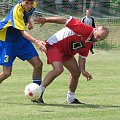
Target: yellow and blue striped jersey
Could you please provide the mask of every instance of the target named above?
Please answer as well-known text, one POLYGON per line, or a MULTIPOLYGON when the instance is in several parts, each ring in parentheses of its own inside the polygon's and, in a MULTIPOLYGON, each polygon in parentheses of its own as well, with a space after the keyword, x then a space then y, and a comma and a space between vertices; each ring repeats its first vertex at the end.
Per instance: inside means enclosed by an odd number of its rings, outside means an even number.
POLYGON ((29 19, 33 13, 36 7, 36 2, 34 2, 33 7, 29 12, 25 11, 21 4, 22 0, 20 0, 10 11, 6 18, 5 18, 1 21, 0 22, 0 40, 3 41, 16 39, 20 37, 21 33, 20 31, 22 30, 26 30, 26 26, 27 24, 29 19))

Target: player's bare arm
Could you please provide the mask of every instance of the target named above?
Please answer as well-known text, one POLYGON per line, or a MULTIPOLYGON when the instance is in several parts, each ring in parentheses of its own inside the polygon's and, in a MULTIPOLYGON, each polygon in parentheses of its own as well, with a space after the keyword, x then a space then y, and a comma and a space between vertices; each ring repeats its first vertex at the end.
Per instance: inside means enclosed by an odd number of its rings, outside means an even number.
POLYGON ((86 58, 84 58, 80 56, 79 57, 79 67, 83 76, 87 79, 88 82, 89 80, 93 79, 91 74, 89 73, 85 70, 86 58))
POLYGON ((33 25, 31 19, 29 19, 28 24, 28 28, 29 30, 33 29, 33 25))
POLYGON ((38 23, 43 24, 44 24, 48 22, 48 23, 52 23, 65 24, 67 21, 67 19, 63 17, 51 17, 45 18, 41 17, 39 18, 34 18, 34 23, 36 24, 40 24, 38 23))
POLYGON ((27 32, 25 31, 21 31, 22 35, 27 39, 31 41, 33 43, 37 45, 40 50, 46 52, 46 48, 45 45, 46 43, 40 40, 38 40, 33 37, 27 32))

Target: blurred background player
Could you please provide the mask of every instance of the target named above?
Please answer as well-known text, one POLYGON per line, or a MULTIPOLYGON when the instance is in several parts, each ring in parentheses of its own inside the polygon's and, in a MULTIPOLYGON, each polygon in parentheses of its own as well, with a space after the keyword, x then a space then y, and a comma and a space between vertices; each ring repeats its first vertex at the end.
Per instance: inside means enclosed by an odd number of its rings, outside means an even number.
MULTIPOLYGON (((81 23, 82 22, 86 24, 95 28, 96 27, 94 18, 92 17, 91 16, 91 10, 89 9, 88 8, 85 12, 86 16, 81 19, 81 23)), ((93 47, 93 45, 90 50, 92 54, 94 54, 93 47)))
POLYGON ((89 9, 87 9, 85 13, 86 13, 86 16, 81 19, 81 23, 82 22, 86 24, 95 28, 95 21, 93 17, 91 17, 91 10, 89 9))
POLYGON ((33 13, 36 7, 36 3, 35 0, 20 0, 11 10, 7 16, 7 17, 3 19, 0 23, 0 65, 4 66, 3 67, 3 72, 0 73, 0 83, 1 83, 7 78, 11 75, 13 63, 16 57, 17 57, 24 61, 25 60, 27 60, 33 67, 33 76, 32 74, 33 83, 41 84, 42 74, 42 62, 39 57, 37 52, 32 44, 32 43, 36 44, 39 48, 40 50, 45 51, 45 43, 33 37, 27 32, 26 33, 26 28, 27 26, 29 30, 33 28, 33 26, 30 20, 31 16, 33 13))

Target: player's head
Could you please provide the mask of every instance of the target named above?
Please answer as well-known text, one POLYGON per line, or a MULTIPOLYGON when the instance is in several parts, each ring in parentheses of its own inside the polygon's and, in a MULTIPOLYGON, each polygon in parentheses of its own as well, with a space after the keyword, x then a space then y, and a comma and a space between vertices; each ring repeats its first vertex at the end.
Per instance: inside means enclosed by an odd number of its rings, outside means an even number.
POLYGON ((93 35, 93 42, 97 42, 105 39, 109 34, 109 29, 108 28, 104 26, 101 26, 97 28, 94 28, 93 35))
POLYGON ((86 11, 86 16, 90 17, 89 16, 91 15, 91 11, 92 10, 88 9, 86 11))
POLYGON ((33 6, 33 5, 35 1, 36 0, 22 0, 22 5, 26 12, 27 10, 29 12, 33 6))

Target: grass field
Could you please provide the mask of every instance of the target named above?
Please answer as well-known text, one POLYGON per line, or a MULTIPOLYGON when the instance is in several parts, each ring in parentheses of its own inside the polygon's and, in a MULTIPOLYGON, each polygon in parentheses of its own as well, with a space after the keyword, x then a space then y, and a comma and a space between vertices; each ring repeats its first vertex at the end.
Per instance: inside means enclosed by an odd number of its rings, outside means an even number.
MULTIPOLYGON (((77 98, 79 98, 81 101, 87 103, 84 105, 70 105, 66 104, 66 95, 68 87, 67 82, 68 82, 69 74, 67 70, 56 79, 55 80, 46 90, 44 97, 46 104, 44 105, 40 105, 33 103, 26 98, 25 99, 24 92, 23 92, 26 85, 31 82, 32 67, 26 62, 23 62, 18 59, 15 60, 12 76, 0 85, 0 120, 120 120, 120 72, 119 74, 120 68, 120 52, 118 51, 105 51, 95 50, 95 54, 88 57, 87 68, 93 75, 94 79, 90 82, 86 82, 85 78, 82 77, 80 78, 78 88, 76 92, 77 98)), ((43 72, 43 78, 50 69, 50 65, 46 65, 46 60, 45 55, 44 55, 40 53, 41 58, 44 63, 43 72)))
MULTIPOLYGON (((95 54, 88 57, 87 62, 86 69, 92 74, 94 79, 88 83, 83 76, 81 76, 76 94, 81 101, 86 103, 83 105, 70 105, 66 104, 66 95, 68 88, 68 84, 69 72, 65 69, 64 73, 59 76, 51 85, 47 87, 44 97, 46 104, 44 105, 40 105, 33 103, 24 96, 24 89, 27 84, 31 82, 32 68, 27 62, 23 62, 18 59, 15 60, 13 69, 12 76, 5 81, 0 85, 0 120, 120 120, 120 65, 120 51, 112 51, 95 50, 95 54)), ((42 28, 36 25, 35 29, 30 32, 34 37, 42 38, 42 41, 46 39, 56 31, 64 26, 52 25, 47 24, 42 28)), ((43 69, 43 79, 46 74, 51 68, 51 66, 47 65, 45 55, 39 52, 40 53, 40 57, 44 64, 43 69)), ((2 71, 2 67, 0 67, 0 71, 2 71)))

